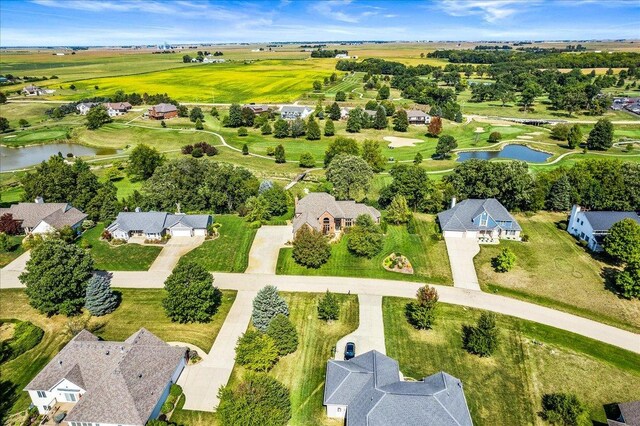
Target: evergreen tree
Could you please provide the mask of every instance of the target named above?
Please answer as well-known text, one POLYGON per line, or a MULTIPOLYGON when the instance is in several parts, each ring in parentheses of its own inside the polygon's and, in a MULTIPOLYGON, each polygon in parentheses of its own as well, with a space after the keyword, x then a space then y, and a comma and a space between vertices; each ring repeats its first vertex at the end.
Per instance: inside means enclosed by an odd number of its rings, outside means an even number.
POLYGON ((346 95, 344 91, 338 91, 337 93, 336 91, 335 100, 338 101, 346 101, 346 95))
POLYGON ((271 285, 268 285, 259 290, 253 301, 252 321, 254 326, 261 332, 266 332, 271 322, 276 315, 281 314, 288 316, 289 314, 289 309, 284 299, 280 296, 276 287, 271 285))
POLYGON ((626 265, 623 271, 620 271, 616 274, 615 283, 618 290, 623 296, 630 299, 635 298, 640 299, 640 261, 633 262, 626 265))
POLYGON ((297 117, 291 124, 291 136, 295 138, 296 138, 305 134, 306 132, 306 126, 304 122, 301 118, 297 117))
POLYGON ((239 127, 243 125, 243 120, 242 109, 239 104, 231 104, 228 117, 226 121, 226 127, 239 127))
POLYGON ((499 341, 499 331, 496 327, 495 313, 486 311, 481 313, 480 317, 475 327, 466 325, 463 326, 463 347, 470 353, 484 357, 491 356, 497 348, 499 341))
POLYGON ((408 322, 417 329, 431 329, 435 319, 437 303, 439 299, 439 297, 436 289, 427 285, 424 286, 419 288, 416 294, 416 301, 410 302, 406 307, 406 315, 408 322))
POLYGON ((298 346, 298 335, 296 329, 287 316, 280 313, 273 318, 268 327, 266 333, 269 336, 273 339, 281 357, 296 351, 298 346))
POLYGON ((360 107, 356 107, 350 111, 346 126, 346 131, 350 133, 357 133, 361 131, 362 125, 362 115, 363 113, 360 107))
POLYGON ((388 128, 388 123, 387 116, 385 110, 383 106, 378 106, 376 110, 376 113, 373 125, 374 128, 379 130, 388 128))
POLYGON ((405 110, 398 110, 395 114, 393 121, 393 129, 400 132, 404 132, 408 131, 409 123, 407 114, 405 110))
POLYGON ((573 149, 579 146, 582 141, 583 136, 582 133, 580 126, 578 124, 574 124, 571 128, 568 133, 567 139, 569 147, 573 149))
POLYGON ((391 203, 387 209, 386 221, 390 223, 396 224, 407 223, 411 217, 411 212, 408 206, 406 198, 400 194, 396 194, 391 202, 391 203))
POLYGON ((438 158, 443 159, 449 156, 451 151, 457 147, 457 141, 453 136, 449 135, 444 135, 439 137, 435 152, 435 154, 438 158))
POLYGON ((336 121, 341 119, 341 110, 339 106, 335 101, 329 108, 329 116, 332 120, 336 121))
POLYGON ((290 133, 290 128, 289 124, 286 120, 279 118, 281 119, 276 120, 276 121, 274 125, 274 137, 279 139, 288 137, 290 133))
POLYGON ((248 155, 249 153, 249 149, 247 144, 245 144, 247 143, 243 144, 242 150, 242 154, 244 155, 248 155))
POLYGON ((335 132, 335 128, 333 120, 330 118, 326 120, 324 130, 324 136, 331 137, 329 136, 334 136, 335 132))
POLYGON ((280 164, 282 163, 286 163, 285 149, 284 149, 283 145, 279 144, 275 149, 275 155, 274 153, 275 158, 275 162, 280 164))
POLYGON ((307 128, 306 139, 309 140, 317 140, 321 139, 320 127, 319 126, 315 119, 313 119, 313 116, 310 116, 308 121, 307 128))
POLYGON ((327 290, 325 294, 321 299, 318 304, 318 315, 319 319, 326 321, 337 320, 339 316, 340 307, 336 296, 332 293, 327 290))
POLYGON ((588 149, 593 150, 607 150, 612 146, 613 142, 614 126, 608 119, 599 119, 589 134, 586 144, 588 149))
POLYGON ((118 307, 118 296, 114 294, 110 286, 110 275, 94 274, 89 280, 87 285, 86 294, 85 306, 92 316, 101 316, 112 312, 118 307))
POLYGON ((419 152, 417 152, 415 156, 413 161, 414 165, 418 165, 422 163, 423 161, 423 157, 421 153, 419 152))
POLYGON ((315 162, 314 158, 312 154, 308 152, 304 152, 306 153, 301 154, 299 162, 300 167, 309 168, 315 167, 315 162))
POLYGON ((272 133, 273 131, 271 125, 268 121, 264 121, 266 122, 261 126, 261 134, 264 135, 268 135, 272 133))
POLYGON ((387 85, 383 86, 379 89, 377 98, 380 100, 388 99, 390 95, 390 91, 389 86, 385 86, 387 85))
POLYGON ((556 211, 565 211, 570 209, 572 204, 572 187, 567 175, 562 175, 550 188, 547 206, 549 210, 556 211))
POLYGON ((382 150, 378 141, 370 140, 364 140, 362 148, 362 157, 369 165, 374 173, 378 173, 384 170, 384 166, 386 162, 386 160, 382 153, 382 150))

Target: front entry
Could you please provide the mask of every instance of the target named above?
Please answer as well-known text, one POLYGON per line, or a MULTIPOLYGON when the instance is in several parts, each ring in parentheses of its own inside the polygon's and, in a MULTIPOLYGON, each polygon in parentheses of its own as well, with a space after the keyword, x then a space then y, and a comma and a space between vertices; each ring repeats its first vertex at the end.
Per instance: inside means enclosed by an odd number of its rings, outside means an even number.
POLYGON ((323 221, 323 234, 327 234, 329 233, 331 228, 330 219, 328 218, 324 218, 323 221))

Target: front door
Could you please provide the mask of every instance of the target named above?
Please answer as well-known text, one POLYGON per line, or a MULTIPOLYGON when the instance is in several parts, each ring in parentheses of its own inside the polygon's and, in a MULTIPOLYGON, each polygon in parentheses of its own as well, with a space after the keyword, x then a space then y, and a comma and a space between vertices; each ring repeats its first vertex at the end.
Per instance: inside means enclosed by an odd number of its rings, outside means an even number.
POLYGON ((324 234, 328 234, 330 231, 330 219, 328 218, 324 218, 323 221, 323 232, 324 234))

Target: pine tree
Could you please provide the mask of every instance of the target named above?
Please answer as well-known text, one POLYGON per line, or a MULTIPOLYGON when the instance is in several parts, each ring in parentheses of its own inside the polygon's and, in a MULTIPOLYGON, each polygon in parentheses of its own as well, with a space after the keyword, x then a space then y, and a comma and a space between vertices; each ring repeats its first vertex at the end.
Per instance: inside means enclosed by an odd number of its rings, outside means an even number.
POLYGON ((280 164, 286 162, 285 151, 284 147, 280 143, 275 149, 275 162, 280 164))
POLYGON ((312 154, 308 152, 306 152, 300 155, 299 166, 301 167, 308 168, 315 167, 315 162, 314 158, 312 154))
POLYGON ((244 155, 248 155, 249 153, 249 149, 247 144, 245 143, 242 148, 242 154, 244 155))
POLYGON ((333 120, 340 120, 341 116, 341 110, 339 106, 335 101, 329 108, 329 117, 333 120))
POLYGON ((311 115, 308 120, 306 138, 308 140, 317 140, 321 139, 320 127, 319 126, 315 119, 311 115))
POLYGON ((402 110, 400 110, 396 112, 396 113, 393 120, 393 129, 396 131, 402 132, 406 132, 409 126, 408 117, 406 111, 402 110))
POLYGON ((397 194, 393 199, 387 210, 386 221, 390 223, 396 224, 407 223, 411 217, 411 212, 408 206, 406 198, 402 194, 397 194))
POLYGON ((329 136, 334 136, 335 132, 335 128, 333 120, 330 118, 326 120, 326 121, 324 129, 324 136, 331 137, 329 136))
POLYGON ((357 133, 361 131, 362 125, 362 110, 358 107, 357 107, 350 111, 349 117, 347 121, 346 127, 346 131, 350 133, 357 133))
POLYGON ((548 199, 548 209, 554 211, 565 211, 571 208, 572 203, 571 202, 572 187, 569 179, 566 175, 562 175, 551 187, 548 199))
POLYGON ((201 120, 198 118, 195 123, 195 129, 198 130, 203 130, 204 128, 201 120))
POLYGON ((301 118, 296 118, 291 124, 291 136, 295 138, 296 138, 305 134, 306 132, 306 126, 304 122, 301 118))
POLYGON ((469 352, 483 357, 492 355, 497 348, 499 341, 499 331, 496 325, 495 314, 491 312, 482 312, 476 326, 463 326, 463 347, 469 352))
POLYGON ((335 295, 327 290, 325 294, 319 302, 317 307, 318 311, 318 315, 319 319, 327 321, 332 320, 337 320, 339 316, 339 311, 340 309, 338 301, 335 295))
POLYGON ((285 138, 289 136, 290 132, 290 127, 288 122, 287 121, 280 118, 280 119, 276 120, 275 124, 274 125, 274 137, 277 138, 285 138))
POLYGON ((583 138, 582 132, 579 125, 575 123, 571 128, 568 133, 567 139, 569 147, 573 149, 579 146, 582 141, 582 136, 583 138))
POLYGON ((276 287, 271 285, 267 285, 258 292, 253 302, 253 307, 252 318, 253 324, 260 332, 266 332, 273 318, 278 314, 289 315, 288 307, 283 298, 279 295, 276 287))
POLYGON ((378 106, 376 110, 375 120, 374 121, 373 126, 374 128, 379 130, 386 129, 388 126, 388 122, 386 114, 385 108, 381 106, 378 106))
POLYGON ((110 285, 110 275, 94 274, 90 279, 87 286, 85 306, 90 313, 95 316, 101 316, 112 312, 118 307, 118 296, 112 292, 110 285))
POLYGON ((269 122, 267 120, 261 127, 261 134, 264 135, 268 135, 272 133, 273 131, 271 126, 269 122))
POLYGON ((417 152, 415 156, 413 161, 414 165, 418 165, 422 163, 423 159, 423 157, 421 153, 419 152, 417 152))
POLYGON ((280 313, 273 318, 268 327, 266 333, 269 336, 273 339, 278 350, 280 356, 282 356, 295 352, 298 346, 298 335, 296 329, 287 316, 280 313))

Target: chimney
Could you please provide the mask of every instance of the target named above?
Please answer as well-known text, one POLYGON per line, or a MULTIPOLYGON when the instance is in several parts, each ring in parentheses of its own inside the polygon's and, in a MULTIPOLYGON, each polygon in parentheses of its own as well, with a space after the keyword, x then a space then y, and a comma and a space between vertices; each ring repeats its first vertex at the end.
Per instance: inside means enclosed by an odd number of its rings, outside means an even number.
POLYGON ((176 203, 177 213, 178 214, 182 213, 181 212, 181 210, 180 203, 176 203))
POLYGON ((456 197, 452 197, 451 201, 451 205, 450 208, 454 208, 456 204, 456 197))
POLYGON ((40 196, 39 196, 35 198, 35 203, 38 204, 43 204, 44 202, 43 198, 40 196))

